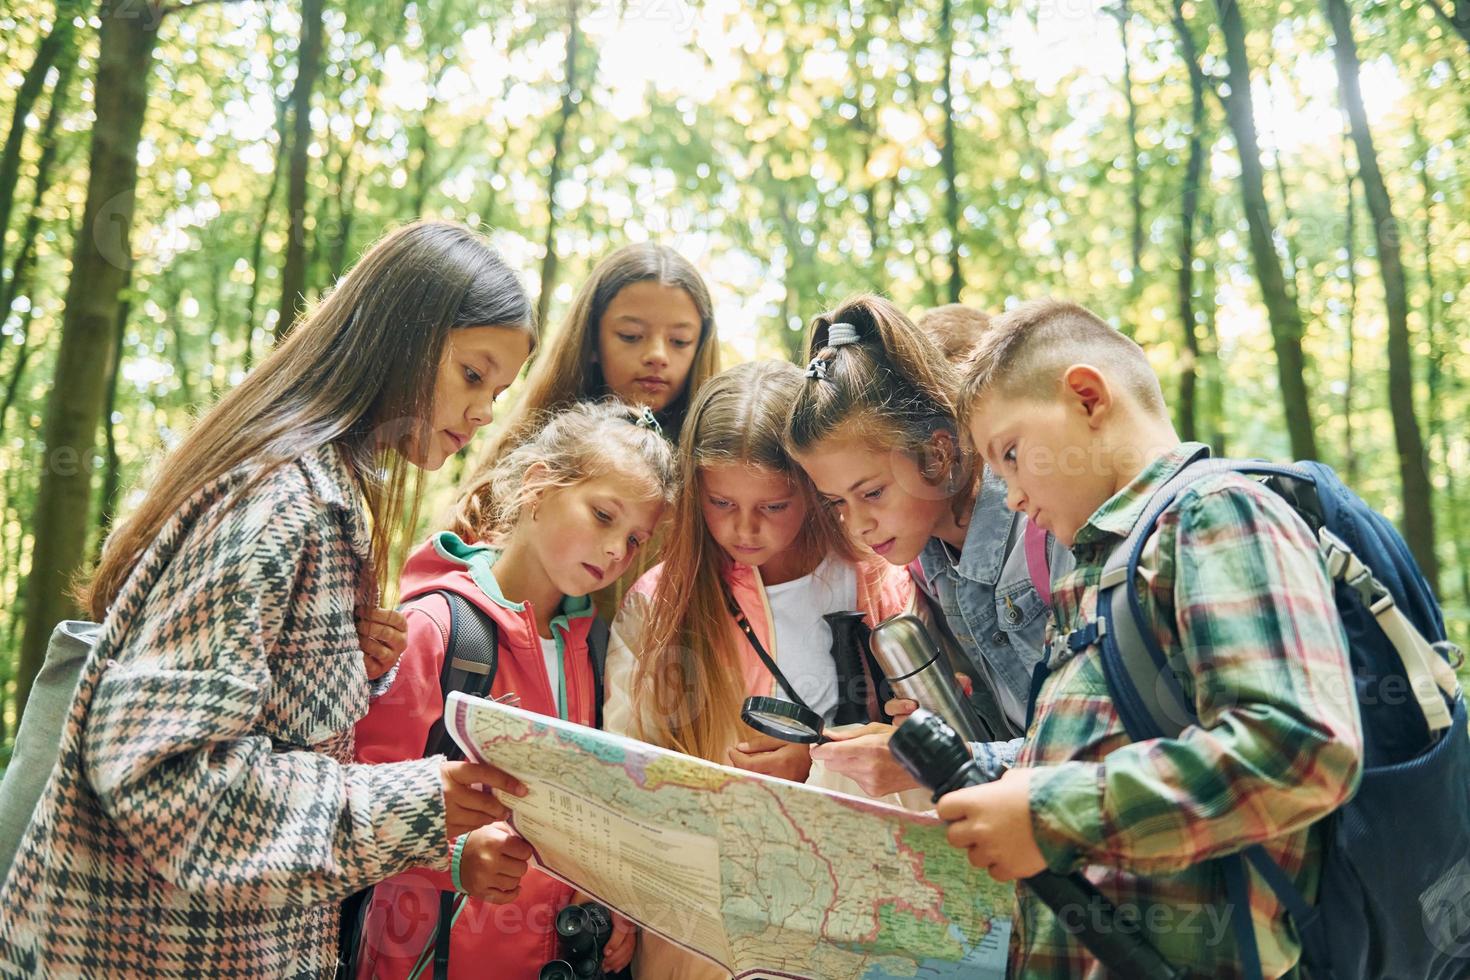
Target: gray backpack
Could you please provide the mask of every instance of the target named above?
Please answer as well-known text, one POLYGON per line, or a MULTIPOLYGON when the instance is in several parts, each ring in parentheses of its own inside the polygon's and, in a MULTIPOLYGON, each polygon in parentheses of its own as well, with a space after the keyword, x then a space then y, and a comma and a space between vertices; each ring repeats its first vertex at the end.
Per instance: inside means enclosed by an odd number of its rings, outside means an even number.
POLYGON ((49 641, 44 662, 32 686, 14 746, 13 755, 0 783, 0 882, 7 876, 40 797, 58 760, 60 743, 81 670, 100 635, 100 624, 83 621, 63 621, 56 626, 49 641))

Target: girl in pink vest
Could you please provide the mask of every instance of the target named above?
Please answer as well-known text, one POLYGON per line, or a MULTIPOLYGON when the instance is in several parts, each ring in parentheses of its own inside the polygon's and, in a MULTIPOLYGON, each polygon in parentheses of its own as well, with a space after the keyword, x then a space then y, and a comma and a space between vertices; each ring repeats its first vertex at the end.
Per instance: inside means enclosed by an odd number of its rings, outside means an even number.
MULTIPOLYGON (((357 754, 362 762, 384 762, 421 757, 430 728, 442 717, 444 701, 440 680, 449 633, 448 590, 471 602, 497 625, 499 661, 490 696, 516 695, 522 708, 586 725, 594 724, 597 694, 587 643, 595 612, 587 595, 621 576, 653 532, 676 483, 672 450, 648 412, 609 403, 575 405, 551 417, 528 441, 506 452, 487 474, 479 499, 493 501, 475 545, 450 532, 438 533, 410 557, 400 579, 408 625, 408 645, 386 688, 357 727, 357 754)), ((450 930, 449 978, 494 977, 534 980, 544 963, 557 958, 556 913, 580 899, 572 889, 537 870, 527 870, 517 886, 504 872, 525 863, 530 848, 501 823, 451 841, 451 873, 416 868, 376 887, 366 914, 357 977, 430 978, 442 891, 464 894, 450 930)), ((632 928, 618 918, 604 964, 615 971, 626 964, 634 946, 632 928)))
MULTIPOLYGON (((613 623, 606 675, 605 728, 705 759, 791 780, 833 783, 814 770, 807 746, 774 740, 742 723, 739 712, 747 695, 786 696, 730 608, 732 600, 753 635, 805 703, 829 719, 842 696, 831 652, 832 634, 823 614, 845 611, 862 612, 869 627, 910 607, 914 587, 906 572, 868 553, 858 553, 781 446, 786 416, 802 381, 801 370, 786 362, 766 361, 742 364, 718 375, 697 392, 680 439, 681 492, 665 535, 664 561, 637 581, 613 623)), ((725 975, 698 957, 645 932, 634 972, 640 977, 677 978, 725 975)), ((664 932, 677 941, 679 910, 671 908, 664 932)))

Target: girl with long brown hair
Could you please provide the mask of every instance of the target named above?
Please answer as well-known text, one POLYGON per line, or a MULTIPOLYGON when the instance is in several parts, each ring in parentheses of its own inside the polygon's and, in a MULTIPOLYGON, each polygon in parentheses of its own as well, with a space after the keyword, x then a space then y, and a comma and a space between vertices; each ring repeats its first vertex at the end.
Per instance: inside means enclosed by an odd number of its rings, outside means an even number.
POLYGON ((486 242, 456 224, 421 222, 386 235, 253 373, 204 415, 165 460, 138 510, 111 534, 85 598, 103 629, 81 675, 52 774, 0 895, 0 974, 188 977, 203 971, 236 976, 333 975, 339 902, 349 894, 409 867, 447 865, 447 840, 505 816, 505 808, 476 784, 520 791, 514 780, 492 767, 433 758, 383 765, 353 765, 353 727, 371 696, 356 633, 355 610, 377 604, 377 583, 418 500, 413 473, 436 469, 490 419, 493 399, 515 377, 537 340, 531 306, 517 277, 486 242))
MULTIPOLYGON (((711 296, 703 278, 690 261, 668 246, 650 242, 624 246, 600 261, 576 295, 559 332, 532 366, 523 394, 500 435, 490 444, 466 482, 449 528, 469 541, 494 511, 493 488, 483 478, 502 454, 530 436, 539 417, 581 401, 596 401, 611 396, 629 404, 651 409, 664 434, 677 443, 692 394, 718 371, 719 351, 711 296)), ((600 612, 609 620, 617 611, 627 586, 656 562, 661 543, 657 538, 625 575, 594 597, 600 612)))
MULTIPOLYGON (((840 702, 857 696, 864 718, 876 713, 869 677, 840 678, 832 656, 833 632, 823 614, 857 611, 870 626, 909 607, 914 593, 908 574, 870 555, 860 556, 783 449, 785 419, 802 382, 800 369, 783 361, 741 363, 711 380, 696 393, 680 442, 681 488, 667 529, 663 561, 636 582, 613 624, 607 667, 606 727, 678 751, 757 772, 800 781, 815 778, 806 746, 778 741, 743 724, 738 713, 748 695, 795 695, 830 720, 840 702), (781 684, 754 647, 758 643, 783 677, 781 684)), ((638 975, 662 978, 704 976, 709 967, 646 934, 638 975)), ((667 933, 677 929, 678 917, 671 913, 667 933)))
POLYGON ((521 397, 497 439, 487 446, 474 473, 466 480, 467 492, 455 532, 472 532, 478 503, 486 513, 494 506, 481 479, 504 450, 526 439, 537 418, 580 401, 595 401, 610 396, 635 406, 649 406, 667 437, 677 442, 692 393, 717 372, 719 355, 712 301, 705 281, 693 264, 669 246, 648 242, 623 246, 599 262, 577 293, 558 333, 533 365, 521 397))

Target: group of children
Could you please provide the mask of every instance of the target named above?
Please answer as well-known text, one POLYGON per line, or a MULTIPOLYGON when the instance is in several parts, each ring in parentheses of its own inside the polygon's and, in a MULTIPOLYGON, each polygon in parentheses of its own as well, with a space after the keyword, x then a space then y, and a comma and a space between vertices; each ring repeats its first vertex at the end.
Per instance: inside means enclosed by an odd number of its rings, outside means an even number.
MULTIPOLYGON (((1129 741, 1091 649, 1060 643, 1090 619, 1102 563, 1150 493, 1188 460, 1143 350, 1089 311, 1061 301, 1034 301, 993 319, 945 306, 914 322, 886 298, 860 294, 813 318, 803 365, 761 360, 721 371, 710 294, 693 265, 665 246, 623 247, 596 267, 549 347, 538 355, 519 405, 472 473, 452 518, 409 556, 399 579, 402 616, 383 612, 363 588, 380 553, 349 525, 344 547, 307 532, 296 575, 358 555, 359 579, 318 632, 360 638, 368 691, 344 704, 306 706, 317 725, 287 744, 262 718, 276 709, 277 652, 262 649, 235 695, 206 650, 156 669, 208 673, 210 710, 169 698, 134 721, 161 726, 152 752, 110 769, 96 703, 73 708, 76 771, 42 805, 40 846, 76 849, 56 819, 80 803, 112 831, 70 859, 93 884, 100 853, 159 876, 129 878, 128 910, 187 910, 210 937, 183 951, 180 927, 164 937, 167 964, 233 973, 327 972, 316 918, 295 950, 264 962, 243 946, 238 901, 311 905, 374 883, 358 976, 430 977, 442 893, 461 893, 449 937, 448 976, 532 977, 556 952, 555 914, 580 896, 535 868, 497 805, 473 799, 474 784, 516 787, 493 767, 423 769, 428 736, 444 710, 440 681, 452 626, 448 592, 470 602, 496 625, 499 664, 492 691, 527 708, 754 772, 928 806, 886 745, 911 702, 877 703, 875 679, 838 676, 829 614, 858 612, 869 627, 900 612, 920 611, 948 649, 988 739, 971 748, 1001 779, 943 797, 937 810, 971 861, 1001 879, 1080 869, 1117 905, 1170 913, 1154 944, 1189 976, 1242 976, 1232 934, 1183 926, 1226 900, 1207 859, 1261 842, 1310 895, 1321 845, 1313 825, 1354 790, 1362 762, 1354 707, 1326 694, 1346 685, 1346 645, 1312 535, 1286 504, 1240 476, 1209 477, 1188 489, 1147 548, 1141 576, 1146 614, 1202 721, 1175 740, 1129 741), (141 844, 137 805, 117 802, 134 779, 168 795, 182 779, 191 823, 166 832, 191 839, 195 861, 218 855, 233 815, 231 780, 276 780, 227 760, 260 735, 267 769, 294 748, 336 747, 336 760, 304 779, 345 787, 318 804, 320 826, 262 849, 328 855, 194 882, 165 847, 141 844), (842 704, 867 720, 817 747, 781 742, 741 723, 739 707, 748 695, 796 696, 830 720, 842 704), (599 614, 611 626, 600 690, 591 637, 599 614), (379 802, 353 790, 380 784, 398 789, 379 802), (361 860, 363 840, 383 845, 374 863, 361 860)), ((462 311, 424 330, 441 338, 415 356, 433 366, 432 422, 393 444, 350 441, 392 417, 365 410, 324 436, 317 449, 381 520, 394 483, 352 457, 366 445, 433 470, 490 420, 490 401, 518 372, 537 338, 528 310, 494 316, 462 311)), ((99 959, 52 917, 68 887, 24 861, 0 889, 0 972, 131 964, 135 949, 99 959), (13 914, 41 894, 46 912, 13 914)), ((1073 928, 1019 889, 1010 972, 1025 977, 1102 976, 1073 928)), ((152 598, 127 591, 141 547, 98 609, 113 608, 102 679, 136 699, 167 681, 135 677, 155 651, 126 641, 119 615, 147 619, 152 598)), ((437 224, 415 224, 380 243, 275 356, 279 361, 316 332, 321 357, 344 356, 361 306, 332 321, 333 302, 361 302, 358 277, 437 224)), ((723 976, 706 962, 616 917, 603 966, 655 978, 723 976)), ((1290 975, 1301 951, 1271 893, 1254 888, 1249 909, 1266 976, 1290 975)), ((292 610, 275 610, 230 644, 276 642, 293 627, 292 610)), ((332 495, 309 468, 281 493, 332 495)), ((300 784, 257 814, 301 811, 300 784)), ((269 526, 243 522, 247 562, 269 526)), ((243 466, 277 445, 263 440, 218 475, 243 466)), ((285 949, 286 916, 268 934, 285 949)))

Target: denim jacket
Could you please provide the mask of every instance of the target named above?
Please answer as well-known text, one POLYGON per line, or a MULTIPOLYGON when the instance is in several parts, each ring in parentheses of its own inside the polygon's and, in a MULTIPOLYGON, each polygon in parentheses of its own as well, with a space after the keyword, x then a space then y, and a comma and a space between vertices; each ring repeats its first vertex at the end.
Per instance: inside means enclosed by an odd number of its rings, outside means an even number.
MULTIPOLYGON (((997 743, 988 754, 1009 765, 1023 731, 1033 669, 1043 656, 1048 615, 1047 605, 1033 583, 1021 544, 1026 517, 1006 510, 1006 484, 986 469, 958 560, 952 562, 944 542, 933 537, 917 558, 920 589, 930 597, 968 663, 955 665, 976 679, 971 704, 997 743)), ((1071 552, 1048 536, 1048 551, 1053 580, 1073 568, 1071 552)))

